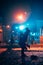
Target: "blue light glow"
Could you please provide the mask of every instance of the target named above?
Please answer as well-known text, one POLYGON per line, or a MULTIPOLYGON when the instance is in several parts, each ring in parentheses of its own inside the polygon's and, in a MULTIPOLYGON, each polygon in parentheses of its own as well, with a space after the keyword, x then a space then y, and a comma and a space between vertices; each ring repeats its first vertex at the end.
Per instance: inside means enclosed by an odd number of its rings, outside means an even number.
POLYGON ((17 29, 18 29, 18 27, 14 27, 17 29))
POLYGON ((35 36, 36 34, 31 32, 30 35, 35 36))
POLYGON ((35 36, 35 33, 33 33, 33 36, 35 36))
POLYGON ((20 31, 21 30, 24 30, 26 28, 24 27, 26 26, 23 25, 19 26, 20 31))
POLYGON ((29 25, 28 23, 27 25, 29 25))

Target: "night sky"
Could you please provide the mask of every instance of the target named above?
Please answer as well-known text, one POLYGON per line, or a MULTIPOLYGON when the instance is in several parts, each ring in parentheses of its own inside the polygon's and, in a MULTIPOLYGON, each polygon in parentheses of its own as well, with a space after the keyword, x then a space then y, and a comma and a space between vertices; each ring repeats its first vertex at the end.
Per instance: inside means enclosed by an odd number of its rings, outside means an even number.
MULTIPOLYGON (((1 24, 5 23, 4 24, 10 22, 11 20, 12 22, 12 12, 14 12, 19 9, 20 9, 24 10, 28 12, 30 10, 31 10, 31 14, 30 19, 41 20, 43 20, 43 0, 0 0, 0 23, 3 23, 1 24)), ((28 20, 29 20, 29 19, 28 18, 28 20)))

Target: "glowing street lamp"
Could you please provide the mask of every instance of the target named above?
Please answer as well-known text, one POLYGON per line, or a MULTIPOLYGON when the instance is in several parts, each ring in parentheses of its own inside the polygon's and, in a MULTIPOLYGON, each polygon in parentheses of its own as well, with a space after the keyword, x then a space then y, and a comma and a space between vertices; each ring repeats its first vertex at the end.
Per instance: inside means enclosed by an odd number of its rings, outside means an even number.
POLYGON ((16 18, 16 21, 20 22, 18 23, 23 23, 25 21, 24 16, 25 15, 19 14, 18 14, 16 18))
POLYGON ((14 14, 13 15, 13 19, 15 22, 16 23, 23 23, 27 20, 28 14, 28 13, 24 11, 19 11, 21 12, 18 12, 14 14))
POLYGON ((22 20, 23 18, 23 16, 22 15, 18 15, 18 19, 22 20))

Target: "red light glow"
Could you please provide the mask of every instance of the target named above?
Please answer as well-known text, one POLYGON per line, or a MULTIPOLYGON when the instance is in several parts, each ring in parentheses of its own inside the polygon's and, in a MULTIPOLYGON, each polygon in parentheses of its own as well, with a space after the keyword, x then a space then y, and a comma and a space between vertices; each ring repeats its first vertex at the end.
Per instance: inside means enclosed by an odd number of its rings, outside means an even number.
POLYGON ((16 14, 15 21, 18 21, 16 22, 21 23, 25 21, 25 16, 22 14, 18 14, 17 16, 16 14))
POLYGON ((0 29, 0 33, 4 32, 2 31, 4 30, 0 29))
POLYGON ((10 25, 7 25, 6 28, 9 29, 10 27, 10 25))
POLYGON ((23 19, 23 16, 22 15, 18 15, 17 18, 21 20, 23 19))
POLYGON ((28 15, 27 12, 23 11, 19 11, 15 13, 13 13, 13 21, 15 21, 15 23, 24 23, 26 20, 28 15))

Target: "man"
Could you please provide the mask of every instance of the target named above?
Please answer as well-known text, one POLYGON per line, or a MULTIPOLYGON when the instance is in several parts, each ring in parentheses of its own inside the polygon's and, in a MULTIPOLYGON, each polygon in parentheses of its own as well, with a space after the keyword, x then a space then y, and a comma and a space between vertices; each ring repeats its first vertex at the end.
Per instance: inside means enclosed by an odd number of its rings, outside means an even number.
POLYGON ((29 33, 30 35, 30 31, 27 27, 26 30, 27 31, 23 34, 21 31, 20 35, 20 39, 19 44, 21 48, 21 54, 22 60, 22 64, 25 64, 25 57, 24 50, 28 48, 26 48, 27 45, 30 49, 30 46, 27 44, 26 43, 29 33))
POLYGON ((11 37, 9 45, 8 50, 11 51, 13 46, 14 40, 13 35, 11 35, 11 37))

